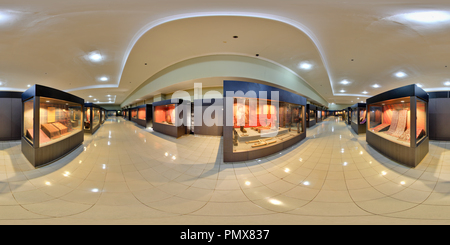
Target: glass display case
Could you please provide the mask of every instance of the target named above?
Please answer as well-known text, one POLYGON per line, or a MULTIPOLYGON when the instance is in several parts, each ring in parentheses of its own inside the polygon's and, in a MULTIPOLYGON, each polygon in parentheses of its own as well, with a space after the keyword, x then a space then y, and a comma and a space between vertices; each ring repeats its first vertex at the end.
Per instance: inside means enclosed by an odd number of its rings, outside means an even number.
POLYGON ((321 110, 317 110, 317 122, 322 122, 323 118, 322 120, 322 111, 321 110))
POLYGON ((91 103, 87 103, 83 106, 85 107, 84 112, 84 131, 92 134, 96 132, 100 126, 101 114, 101 110, 103 109, 99 106, 95 104, 91 103))
POLYGON ((155 123, 160 123, 170 125, 174 125, 175 123, 175 104, 170 104, 166 105, 154 106, 154 113, 155 123))
POLYGON ((306 127, 309 127, 307 128, 314 126, 316 123, 316 107, 315 105, 307 104, 306 107, 306 127))
POLYGON ((429 148, 428 131, 428 94, 420 88, 415 85, 410 85, 397 89, 397 93, 389 91, 373 99, 367 99, 367 106, 368 112, 367 117, 367 142, 371 145, 391 158, 410 166, 417 166, 426 154, 429 148))
POLYGON ((131 113, 132 111, 134 118, 133 116, 130 120, 141 126, 146 128, 151 127, 152 127, 153 122, 152 117, 152 105, 150 104, 146 104, 133 108, 131 108, 131 113))
POLYGON ((23 113, 22 150, 24 154, 27 158, 35 167, 52 161, 65 154, 83 142, 84 136, 82 120, 84 100, 70 94, 50 88, 38 85, 35 85, 22 94, 23 113))
POLYGON ((304 106, 301 105, 277 101, 275 105, 273 100, 267 100, 262 103, 259 99, 249 98, 235 97, 233 109, 234 133, 233 151, 247 151, 256 148, 263 148, 272 145, 279 144, 296 136, 304 132, 303 119, 304 106))
POLYGON ((306 98, 296 94, 277 88, 263 84, 237 81, 224 81, 224 116, 223 137, 224 145, 223 149, 224 155, 224 162, 244 161, 248 160, 255 159, 273 154, 287 148, 300 141, 306 137, 306 98), (258 95, 266 93, 267 97, 258 95))
POLYGON ((364 103, 357 103, 351 107, 351 114, 349 114, 349 116, 351 115, 351 126, 354 132, 358 134, 365 133, 366 131, 366 123, 367 119, 366 114, 366 104, 364 103))
POLYGON ((185 108, 192 105, 183 104, 183 99, 177 99, 173 100, 163 100, 165 101, 154 102, 148 110, 153 110, 152 122, 154 131, 160 132, 177 138, 187 133, 186 122, 184 122, 184 114, 185 108))

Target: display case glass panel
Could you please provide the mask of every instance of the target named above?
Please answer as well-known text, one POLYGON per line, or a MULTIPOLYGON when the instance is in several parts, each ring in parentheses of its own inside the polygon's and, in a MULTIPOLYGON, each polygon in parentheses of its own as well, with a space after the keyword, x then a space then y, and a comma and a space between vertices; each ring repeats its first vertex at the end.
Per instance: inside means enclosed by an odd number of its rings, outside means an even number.
POLYGON ((309 112, 309 120, 310 122, 315 121, 315 111, 310 109, 309 112))
POLYGON ((99 108, 93 107, 92 109, 93 111, 93 115, 92 126, 95 130, 95 126, 96 128, 100 123, 100 110, 99 108))
POLYGON ((24 124, 23 127, 24 127, 23 132, 26 139, 32 144, 33 142, 33 129, 34 109, 34 98, 33 98, 24 102, 23 111, 24 124))
POLYGON ((84 112, 85 110, 84 115, 84 128, 86 129, 90 129, 91 127, 92 122, 91 121, 91 108, 89 107, 85 107, 84 112))
POLYGON ((252 150, 274 145, 281 143, 294 137, 304 132, 303 121, 304 106, 290 103, 252 98, 234 97, 233 114, 233 151, 235 152, 252 150))
MULTIPOLYGON (((74 134, 82 130, 82 125, 81 121, 82 115, 82 105, 71 102, 55 99, 43 97, 40 97, 40 112, 39 125, 40 131, 39 140, 40 146, 43 146, 57 142, 74 134)), ((25 119, 24 122, 28 120, 29 119, 25 119)))
POLYGON ((138 111, 138 119, 142 120, 146 120, 146 109, 144 106, 143 108, 139 108, 138 111))
MULTIPOLYGON (((410 119, 411 118, 410 113, 410 96, 397 99, 389 100, 368 105, 368 110, 370 111, 368 125, 368 130, 386 139, 406 146, 410 146, 410 128, 411 124, 410 119)), ((420 119, 418 114, 418 120, 426 119, 424 114, 420 119)))
POLYGON ((320 119, 322 118, 322 111, 318 110, 317 113, 317 118, 320 119))
POLYGON ((351 119, 354 124, 358 124, 358 112, 357 110, 353 110, 351 113, 351 119))
POLYGON ((154 109, 154 122, 156 123, 160 123, 164 124, 173 125, 175 124, 175 104, 169 104, 167 105, 163 105, 155 106, 154 109))
POLYGON ((359 121, 358 119, 359 124, 365 124, 366 122, 366 108, 359 108, 359 121))
POLYGON ((138 110, 136 109, 132 109, 131 112, 131 118, 136 119, 137 119, 138 110))
POLYGON ((418 144, 428 135, 427 128, 427 119, 426 121, 427 109, 426 102, 423 101, 419 99, 417 99, 416 110, 416 144, 418 144))

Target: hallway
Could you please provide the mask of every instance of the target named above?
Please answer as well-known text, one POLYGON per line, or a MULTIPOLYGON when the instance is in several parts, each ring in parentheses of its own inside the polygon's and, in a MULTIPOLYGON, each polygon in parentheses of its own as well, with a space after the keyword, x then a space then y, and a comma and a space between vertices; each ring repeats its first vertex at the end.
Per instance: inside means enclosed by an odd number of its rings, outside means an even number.
POLYGON ((338 224, 450 224, 450 142, 430 141, 430 152, 420 165, 414 169, 400 165, 386 158, 367 146, 364 135, 358 136, 340 120, 330 117, 307 131, 307 138, 289 149, 272 156, 252 161, 229 164, 222 163, 221 137, 197 136, 189 135, 177 139, 144 129, 124 119, 112 117, 92 136, 85 135, 84 145, 61 160, 35 170, 21 153, 20 141, 4 142, 0 144, 0 224, 338 224))

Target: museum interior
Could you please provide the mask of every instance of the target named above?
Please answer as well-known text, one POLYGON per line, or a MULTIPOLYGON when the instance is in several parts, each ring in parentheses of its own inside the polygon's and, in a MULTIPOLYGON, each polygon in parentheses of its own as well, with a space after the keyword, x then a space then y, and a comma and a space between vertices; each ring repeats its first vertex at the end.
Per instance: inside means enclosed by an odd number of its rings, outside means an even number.
POLYGON ((399 0, 394 2, 309 0, 258 1, 254 0, 229 1, 135 0, 107 2, 98 0, 85 1, 23 0, 0 5, 0 224, 76 224, 219 225, 404 224, 450 224, 450 110, 450 3, 399 0))

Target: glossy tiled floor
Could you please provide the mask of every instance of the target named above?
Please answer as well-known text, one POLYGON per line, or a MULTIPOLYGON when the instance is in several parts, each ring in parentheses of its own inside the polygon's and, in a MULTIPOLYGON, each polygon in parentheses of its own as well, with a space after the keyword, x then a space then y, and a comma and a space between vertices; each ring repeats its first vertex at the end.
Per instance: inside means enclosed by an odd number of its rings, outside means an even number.
POLYGON ((364 135, 357 136, 343 122, 330 118, 307 131, 307 138, 292 148, 266 158, 253 161, 230 164, 222 163, 221 137, 187 136, 176 139, 143 129, 118 117, 107 121, 94 136, 86 135, 84 145, 63 159, 44 167, 34 169, 21 154, 20 142, 0 142, 0 224, 450 224, 450 142, 431 141, 429 153, 419 166, 413 169, 392 162, 367 146, 364 135))

